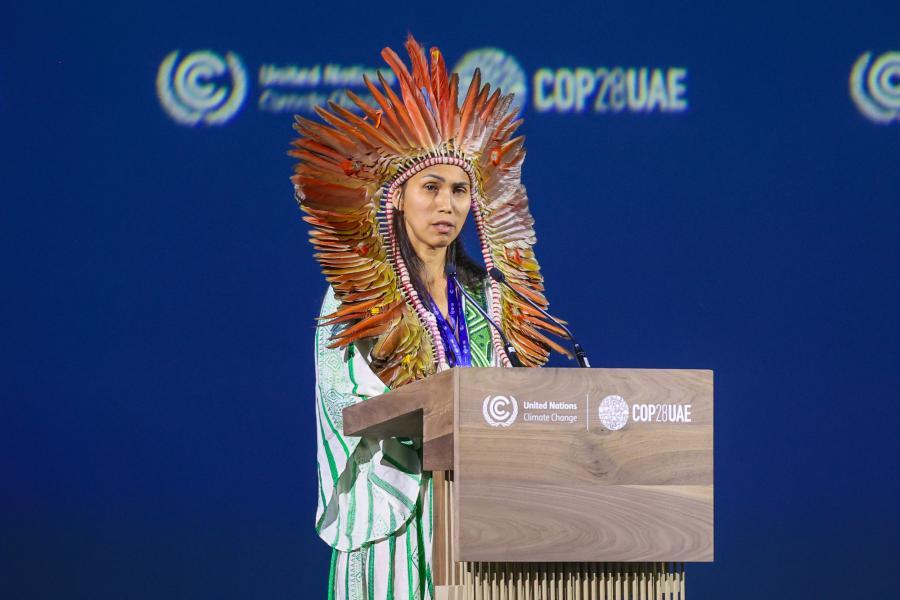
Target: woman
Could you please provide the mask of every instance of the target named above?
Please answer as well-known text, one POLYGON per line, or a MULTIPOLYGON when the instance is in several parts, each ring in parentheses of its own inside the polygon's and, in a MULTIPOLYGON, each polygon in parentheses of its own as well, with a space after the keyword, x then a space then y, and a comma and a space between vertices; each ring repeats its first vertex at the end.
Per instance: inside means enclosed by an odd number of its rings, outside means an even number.
POLYGON ((381 77, 380 86, 366 82, 377 106, 372 106, 348 90, 348 97, 359 107, 362 117, 332 102, 330 111, 318 110, 325 124, 297 117, 295 128, 301 134, 290 154, 299 159, 293 180, 299 204, 312 228, 311 240, 330 287, 323 304, 316 339, 319 500, 316 525, 319 535, 333 548, 328 597, 347 598, 433 598, 431 572, 431 475, 422 471, 419 441, 400 439, 377 440, 342 435, 342 411, 345 407, 452 366, 510 366, 500 339, 445 276, 445 264, 455 263, 461 281, 504 330, 525 366, 541 366, 556 345, 537 329, 557 330, 489 277, 464 253, 459 235, 471 211, 486 268, 498 267, 512 285, 545 307, 541 274, 532 249, 535 239, 520 173, 524 152, 510 97, 481 84, 477 70, 461 105, 458 101, 458 76, 448 76, 440 51, 432 47, 429 62, 422 47, 411 36, 407 41, 412 70, 388 47, 382 53, 400 83, 399 97, 381 77))

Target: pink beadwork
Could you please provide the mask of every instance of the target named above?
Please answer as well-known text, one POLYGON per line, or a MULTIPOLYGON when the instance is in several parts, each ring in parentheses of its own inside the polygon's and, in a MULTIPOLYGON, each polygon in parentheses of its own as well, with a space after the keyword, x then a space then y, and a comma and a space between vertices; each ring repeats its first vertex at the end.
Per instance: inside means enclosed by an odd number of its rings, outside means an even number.
POLYGON ((429 333, 432 339, 432 346, 435 352, 438 371, 446 369, 448 365, 443 345, 439 343, 440 337, 436 320, 430 311, 426 310, 413 286, 405 263, 399 251, 397 240, 393 230, 392 216, 393 212, 393 205, 389 202, 384 206, 391 249, 391 253, 396 269, 400 273, 401 289, 407 299, 412 305, 423 326, 429 333))
MULTIPOLYGON (((482 254, 486 268, 489 272, 494 266, 490 249, 487 243, 487 237, 484 231, 484 222, 480 203, 476 198, 472 205, 473 214, 482 250, 482 254)), ((491 293, 489 311, 495 322, 501 325, 501 290, 498 282, 491 278, 491 293)), ((501 365, 511 367, 510 362, 498 332, 490 328, 495 355, 500 357, 501 365)))

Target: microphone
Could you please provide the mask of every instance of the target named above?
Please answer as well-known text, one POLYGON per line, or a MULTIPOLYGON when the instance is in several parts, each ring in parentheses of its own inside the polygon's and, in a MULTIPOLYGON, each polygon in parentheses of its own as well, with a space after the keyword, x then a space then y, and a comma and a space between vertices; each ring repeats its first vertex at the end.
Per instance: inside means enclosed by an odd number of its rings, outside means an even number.
POLYGON ((562 323, 552 316, 544 309, 538 305, 528 297, 509 284, 504 274, 496 267, 492 267, 489 271, 491 278, 510 289, 516 295, 542 314, 545 317, 566 332, 568 338, 572 343, 575 355, 580 367, 585 368, 589 368, 590 364, 587 356, 582 346, 578 343, 570 330, 562 323))
POLYGON ((500 327, 491 318, 475 299, 467 292, 457 279, 456 268, 454 263, 447 263, 445 266, 445 274, 481 316, 496 330, 500 337, 504 346, 510 362, 513 367, 524 367, 515 349, 506 337, 500 327))

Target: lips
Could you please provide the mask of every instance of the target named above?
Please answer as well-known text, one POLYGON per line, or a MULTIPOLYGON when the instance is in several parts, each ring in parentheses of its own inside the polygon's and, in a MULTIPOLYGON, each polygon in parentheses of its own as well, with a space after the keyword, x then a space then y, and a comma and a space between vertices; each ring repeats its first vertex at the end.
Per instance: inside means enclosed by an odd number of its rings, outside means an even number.
POLYGON ((433 227, 440 233, 450 233, 455 227, 455 225, 449 221, 439 221, 432 224, 432 228, 433 227))

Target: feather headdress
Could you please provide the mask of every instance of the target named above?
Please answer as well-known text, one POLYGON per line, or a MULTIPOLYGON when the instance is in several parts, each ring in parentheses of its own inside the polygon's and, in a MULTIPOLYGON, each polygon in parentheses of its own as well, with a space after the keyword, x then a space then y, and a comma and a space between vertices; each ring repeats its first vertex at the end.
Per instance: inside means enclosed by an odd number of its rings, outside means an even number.
MULTIPOLYGON (((305 221, 310 224, 315 256, 341 304, 338 310, 324 319, 324 324, 346 323, 330 342, 336 348, 367 337, 373 340, 371 359, 374 372, 392 388, 446 368, 447 363, 434 315, 427 309, 411 284, 408 269, 399 251, 392 224, 393 198, 404 182, 424 168, 442 163, 461 167, 471 179, 472 211, 486 268, 499 267, 510 284, 541 306, 546 307, 541 273, 532 248, 536 240, 526 192, 520 181, 525 138, 512 136, 521 123, 511 97, 483 82, 477 69, 460 106, 458 74, 449 75, 440 50, 431 48, 429 61, 423 49, 410 34, 406 44, 412 70, 388 47, 381 52, 399 82, 399 96, 379 73, 379 82, 364 81, 377 105, 373 107, 348 89, 347 96, 361 110, 362 117, 331 101, 328 109, 316 108, 324 124, 297 116, 294 127, 300 135, 289 154, 298 159, 292 180, 305 221)), ((563 351, 539 329, 561 333, 539 313, 493 281, 489 312, 503 328, 525 366, 539 366, 547 361, 551 348, 563 351)), ((506 360, 500 338, 492 331, 494 352, 506 360)))

